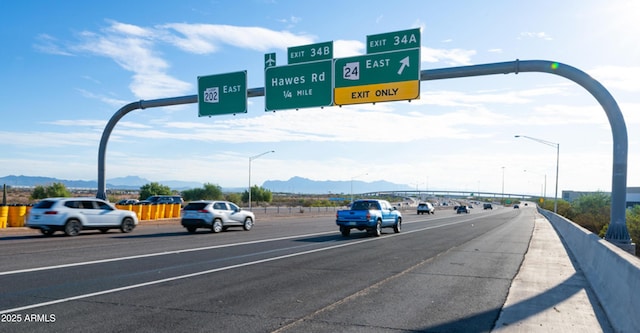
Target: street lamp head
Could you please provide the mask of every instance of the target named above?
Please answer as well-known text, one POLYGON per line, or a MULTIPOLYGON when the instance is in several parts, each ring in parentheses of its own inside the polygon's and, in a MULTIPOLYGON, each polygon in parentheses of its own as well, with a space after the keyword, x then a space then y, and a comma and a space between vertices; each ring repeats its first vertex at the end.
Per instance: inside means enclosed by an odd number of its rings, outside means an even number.
POLYGON ((519 135, 514 135, 515 138, 519 138, 521 136, 519 135))

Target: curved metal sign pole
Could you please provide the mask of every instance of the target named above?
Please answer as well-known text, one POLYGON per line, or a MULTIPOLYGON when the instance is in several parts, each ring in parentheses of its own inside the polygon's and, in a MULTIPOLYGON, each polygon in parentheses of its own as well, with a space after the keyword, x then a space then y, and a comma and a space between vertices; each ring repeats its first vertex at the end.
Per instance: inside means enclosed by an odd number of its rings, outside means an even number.
MULTIPOLYGON (((606 113, 611 127, 613 138, 613 161, 611 207, 610 224, 606 234, 605 239, 628 251, 633 247, 626 224, 626 200, 628 145, 627 131, 623 116, 616 101, 604 86, 581 70, 565 64, 544 60, 529 60, 523 61, 516 61, 437 69, 423 70, 420 77, 421 81, 477 76, 526 72, 541 72, 559 75, 575 82, 584 88, 595 97, 606 113)), ((97 197, 106 199, 105 158, 107 141, 112 131, 119 119, 132 110, 163 106, 193 103, 197 103, 197 95, 130 103, 119 110, 109 121, 103 133, 100 143, 98 161, 98 188, 97 197)), ((264 88, 248 89, 248 97, 264 96, 264 88)))

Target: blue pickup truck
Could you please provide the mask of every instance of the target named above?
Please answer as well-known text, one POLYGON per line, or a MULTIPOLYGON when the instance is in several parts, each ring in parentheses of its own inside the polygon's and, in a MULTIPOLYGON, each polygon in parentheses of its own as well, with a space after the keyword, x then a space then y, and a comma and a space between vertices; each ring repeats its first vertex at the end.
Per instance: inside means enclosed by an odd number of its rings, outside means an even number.
POLYGON ((381 235, 381 228, 393 228, 395 233, 399 233, 401 229, 402 217, 401 213, 387 201, 383 200, 365 199, 353 201, 349 210, 339 210, 336 214, 336 224, 339 226, 341 234, 347 238, 350 234, 351 229, 365 230, 369 233, 377 237, 381 235))

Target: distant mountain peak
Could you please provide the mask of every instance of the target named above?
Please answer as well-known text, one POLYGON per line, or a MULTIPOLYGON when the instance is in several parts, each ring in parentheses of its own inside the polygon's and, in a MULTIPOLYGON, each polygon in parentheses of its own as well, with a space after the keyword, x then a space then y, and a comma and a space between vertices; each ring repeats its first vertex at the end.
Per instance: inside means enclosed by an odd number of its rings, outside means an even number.
POLYGON ((352 190, 355 193, 363 193, 379 191, 408 190, 412 190, 408 185, 391 183, 386 181, 367 182, 355 180, 341 181, 334 181, 330 180, 322 181, 313 180, 303 177, 295 176, 286 181, 274 180, 268 180, 264 182, 263 187, 273 192, 290 193, 321 194, 350 194, 352 190))

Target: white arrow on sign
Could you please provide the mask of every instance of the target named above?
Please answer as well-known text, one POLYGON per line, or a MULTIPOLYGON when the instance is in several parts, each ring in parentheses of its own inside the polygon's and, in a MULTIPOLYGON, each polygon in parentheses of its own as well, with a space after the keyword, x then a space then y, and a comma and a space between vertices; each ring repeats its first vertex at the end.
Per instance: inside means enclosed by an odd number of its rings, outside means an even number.
POLYGON ((399 75, 401 75, 405 67, 410 67, 409 55, 401 60, 400 61, 401 65, 400 68, 397 73, 399 75))

